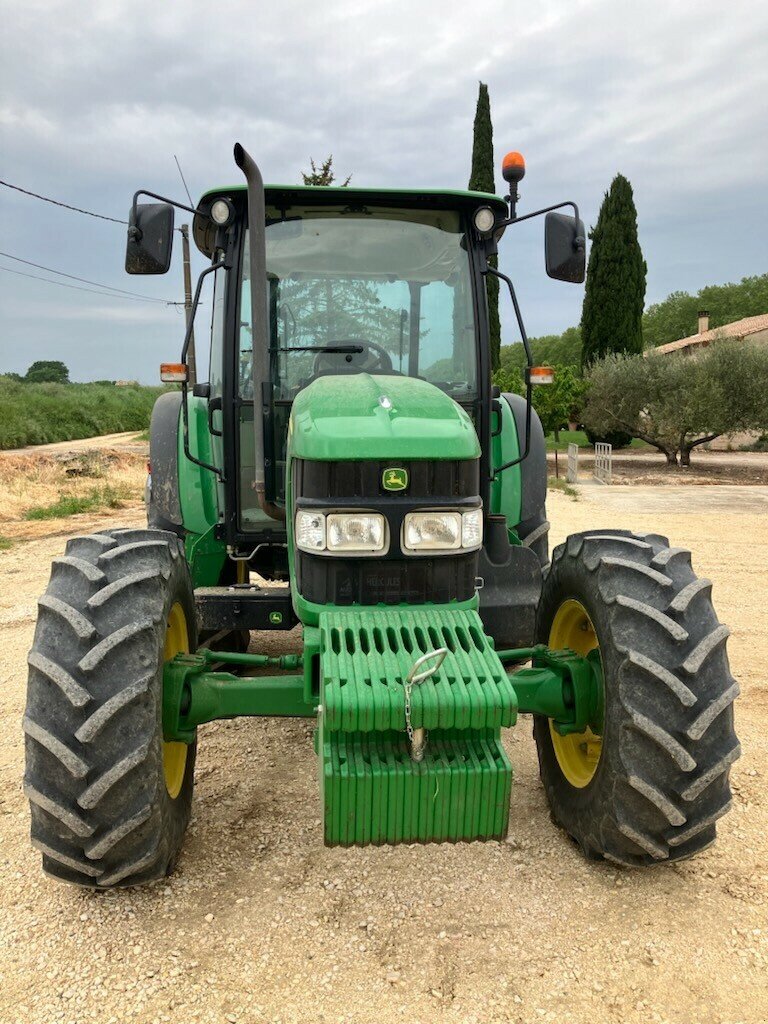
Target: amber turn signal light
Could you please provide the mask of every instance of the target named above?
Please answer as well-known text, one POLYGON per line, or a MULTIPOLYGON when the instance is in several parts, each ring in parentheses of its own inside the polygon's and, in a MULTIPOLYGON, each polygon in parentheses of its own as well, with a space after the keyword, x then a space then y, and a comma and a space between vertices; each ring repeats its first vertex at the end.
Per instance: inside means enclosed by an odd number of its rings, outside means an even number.
POLYGON ((554 368, 547 366, 534 366, 529 369, 529 379, 532 384, 552 384, 554 381, 554 368))
POLYGON ((170 383, 173 382, 186 382, 188 379, 188 369, 186 364, 180 363, 163 363, 160 367, 160 377, 161 381, 170 383))

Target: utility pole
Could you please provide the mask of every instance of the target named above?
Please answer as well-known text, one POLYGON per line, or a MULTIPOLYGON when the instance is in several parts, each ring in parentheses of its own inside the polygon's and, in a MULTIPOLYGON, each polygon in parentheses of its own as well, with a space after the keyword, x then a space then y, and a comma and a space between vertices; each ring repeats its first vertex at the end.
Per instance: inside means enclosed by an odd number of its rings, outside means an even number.
MULTIPOLYGON (((190 252, 188 225, 184 224, 180 229, 183 247, 183 266, 185 301, 185 321, 187 328, 189 328, 192 312, 192 298, 190 252)), ((196 360, 194 331, 192 331, 187 354, 188 378, 190 384, 195 384, 197 379, 196 370, 196 360)))

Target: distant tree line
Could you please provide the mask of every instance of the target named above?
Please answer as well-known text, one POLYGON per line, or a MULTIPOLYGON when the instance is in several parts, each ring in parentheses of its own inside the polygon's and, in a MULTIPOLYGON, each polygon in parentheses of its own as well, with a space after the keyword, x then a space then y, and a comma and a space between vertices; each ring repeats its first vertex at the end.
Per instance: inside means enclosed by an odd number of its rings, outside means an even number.
MULTIPOLYGON (((710 314, 710 328, 717 328, 739 320, 768 312, 768 273, 744 278, 739 282, 708 286, 693 294, 683 291, 673 292, 663 300, 648 307, 642 318, 644 349, 654 348, 697 333, 697 311, 704 309, 710 314)), ((582 338, 580 326, 569 328, 561 334, 547 335, 530 339, 535 362, 581 367, 582 338)), ((522 343, 501 346, 500 369, 507 371, 525 366, 525 358, 522 343)))
POLYGON ((26 383, 70 383, 68 367, 62 362, 55 360, 33 361, 24 376, 11 372, 2 375, 11 380, 26 383))
POLYGON ((760 275, 745 277, 740 282, 706 286, 694 295, 681 291, 674 292, 661 302, 650 305, 643 317, 643 337, 645 348, 653 348, 695 334, 697 330, 697 315, 699 310, 706 310, 709 314, 710 328, 717 328, 742 319, 768 313, 768 273, 760 275))

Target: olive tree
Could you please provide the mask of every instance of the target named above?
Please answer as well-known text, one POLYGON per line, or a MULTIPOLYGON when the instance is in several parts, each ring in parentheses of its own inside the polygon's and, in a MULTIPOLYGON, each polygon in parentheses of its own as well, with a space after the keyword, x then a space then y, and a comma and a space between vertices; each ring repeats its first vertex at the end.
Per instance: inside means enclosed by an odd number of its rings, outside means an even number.
POLYGON ((620 430, 647 442, 663 453, 670 465, 689 465, 691 449, 723 435, 746 430, 765 430, 768 426, 768 396, 762 383, 768 378, 768 350, 751 345, 720 343, 695 356, 649 354, 645 357, 612 355, 590 367, 587 379, 588 390, 582 416, 585 425, 596 432, 620 430))
POLYGON ((691 450, 720 436, 737 432, 768 429, 768 349, 756 345, 721 341, 705 351, 701 357, 681 357, 685 362, 694 363, 694 385, 686 402, 691 426, 680 439, 680 460, 682 465, 689 465, 691 450))

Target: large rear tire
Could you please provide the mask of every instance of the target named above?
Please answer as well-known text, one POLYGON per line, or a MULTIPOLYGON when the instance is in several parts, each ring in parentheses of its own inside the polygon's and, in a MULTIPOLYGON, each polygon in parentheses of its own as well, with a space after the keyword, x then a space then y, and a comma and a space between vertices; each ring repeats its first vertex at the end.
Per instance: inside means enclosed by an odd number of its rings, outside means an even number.
POLYGON ((195 650, 197 641, 193 592, 182 545, 174 534, 152 530, 114 530, 68 540, 65 556, 54 560, 49 587, 40 602, 39 617, 29 661, 28 697, 24 723, 26 738, 25 792, 30 801, 32 843, 41 853, 45 872, 71 883, 100 888, 138 884, 160 878, 171 871, 190 817, 196 747, 162 741, 163 663, 181 650, 195 650))
POLYGON ((555 549, 543 590, 537 622, 538 641, 584 654, 598 647, 604 678, 604 722, 601 736, 588 731, 575 737, 560 737, 547 718, 536 716, 534 725, 541 775, 555 822, 565 829, 591 858, 603 857, 628 865, 644 865, 687 858, 710 844, 715 839, 716 821, 730 808, 729 769, 741 752, 734 732, 733 703, 739 689, 729 669, 725 646, 728 630, 717 619, 710 597, 712 583, 694 576, 688 551, 669 547, 665 537, 606 530, 575 534, 555 549))

